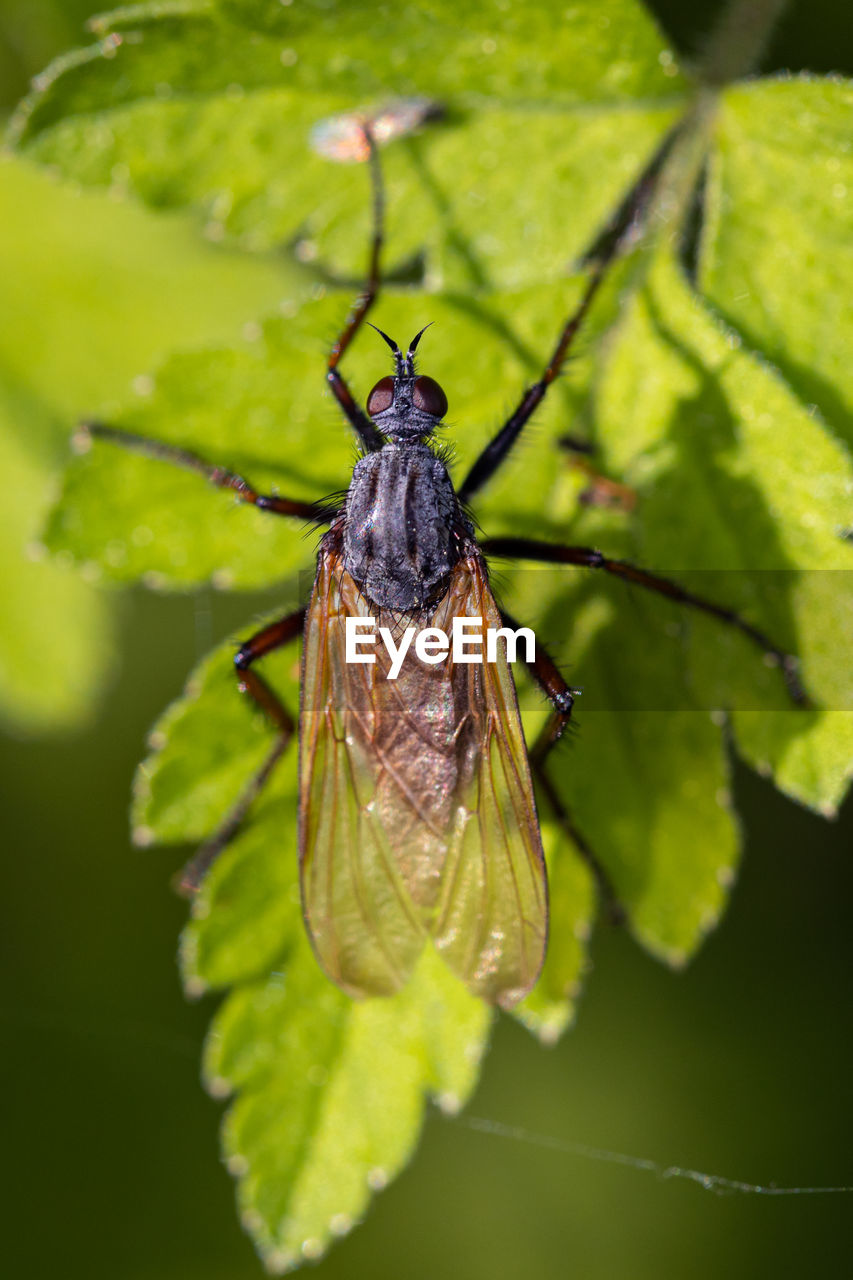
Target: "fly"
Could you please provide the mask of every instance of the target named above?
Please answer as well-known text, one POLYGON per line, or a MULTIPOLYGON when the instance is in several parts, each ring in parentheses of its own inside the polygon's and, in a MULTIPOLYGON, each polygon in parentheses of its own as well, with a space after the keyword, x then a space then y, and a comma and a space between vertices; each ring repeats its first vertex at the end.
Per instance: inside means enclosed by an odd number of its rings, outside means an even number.
POLYGON ((395 374, 377 382, 367 400, 367 414, 387 442, 358 460, 344 505, 320 544, 316 579, 305 623, 300 741, 300 854, 303 909, 315 950, 326 972, 351 995, 393 992, 405 983, 428 939, 476 995, 511 1006, 532 988, 543 963, 547 934, 547 893, 544 858, 520 715, 505 648, 493 663, 425 662, 409 650, 395 678, 390 656, 379 650, 372 664, 343 661, 347 619, 376 615, 377 624, 400 636, 408 628, 448 630, 454 619, 470 617, 497 629, 503 622, 489 588, 485 561, 444 464, 429 445, 448 407, 439 383, 415 372, 414 355, 423 330, 403 354, 392 339, 382 334, 394 354, 395 374))
POLYGON ((607 877, 581 836, 545 768, 546 758, 569 724, 576 695, 541 644, 527 665, 553 708, 549 722, 528 751, 504 641, 491 662, 426 661, 411 647, 392 679, 389 654, 378 646, 373 663, 346 662, 347 620, 371 617, 393 637, 412 627, 450 632, 455 619, 478 619, 483 631, 516 626, 497 606, 489 585, 487 555, 595 568, 706 613, 742 632, 781 669, 794 702, 806 702, 794 660, 736 612, 690 593, 679 584, 589 547, 552 544, 515 536, 476 540, 467 505, 500 467, 560 370, 610 264, 638 231, 667 143, 626 197, 613 224, 595 246, 584 296, 565 324, 543 372, 455 489, 433 439, 449 407, 442 387, 414 367, 423 328, 403 350, 379 329, 394 358, 394 373, 377 381, 361 408, 338 367, 379 294, 383 217, 381 172, 371 125, 359 125, 372 176, 373 228, 367 284, 329 356, 326 381, 362 445, 346 496, 334 509, 256 491, 245 479, 186 450, 96 422, 84 424, 91 434, 190 469, 266 512, 329 526, 319 544, 315 582, 308 607, 268 625, 241 646, 234 660, 240 684, 277 727, 276 742, 262 767, 221 827, 183 871, 182 889, 197 891, 208 867, 234 836, 297 729, 290 713, 254 665, 268 653, 303 635, 299 754, 299 855, 303 915, 317 958, 329 977, 353 997, 390 994, 406 983, 424 946, 432 944, 472 993, 507 1008, 530 992, 543 965, 548 933, 547 880, 534 791, 534 778, 557 820, 592 866, 606 899, 616 904, 607 877))

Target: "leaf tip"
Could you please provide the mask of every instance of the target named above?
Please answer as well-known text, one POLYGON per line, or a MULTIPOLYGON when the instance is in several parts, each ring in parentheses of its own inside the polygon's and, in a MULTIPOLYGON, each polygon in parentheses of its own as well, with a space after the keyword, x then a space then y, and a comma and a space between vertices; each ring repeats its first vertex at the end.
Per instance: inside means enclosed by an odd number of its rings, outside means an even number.
POLYGON ((690 953, 686 948, 675 946, 667 948, 662 954, 662 957, 671 969, 676 970, 683 970, 686 966, 690 957, 690 953))
MULTIPOLYGON (((197 931, 188 926, 182 931, 179 947, 179 958, 183 988, 187 999, 195 1001, 204 996, 209 989, 209 983, 199 974, 198 939, 197 931)), ((193 899, 192 914, 195 919, 195 907, 198 899, 193 899)))
POLYGON ((514 1011, 514 1017, 533 1035, 544 1048, 553 1048, 574 1020, 575 1014, 574 998, 580 988, 578 983, 576 988, 561 1001, 551 1001, 542 1009, 522 1006, 514 1011))
MULTIPOLYGON (((273 1249, 264 1256, 264 1264, 269 1274, 280 1275, 293 1270, 298 1266, 299 1260, 292 1252, 282 1249, 273 1249)), ((250 1229, 244 1220, 243 1225, 249 1233, 250 1229)))
POLYGON ((316 1261, 321 1257, 324 1251, 324 1247, 322 1241, 317 1237, 308 1237, 302 1241, 300 1251, 303 1258, 308 1261, 316 1261))
MULTIPOLYGON (((231 1083, 227 1078, 217 1075, 213 1075, 208 1077, 205 1081, 205 1087, 209 1095, 213 1098, 219 1100, 224 1099, 230 1096, 233 1087, 231 1083)), ((185 989, 190 984, 185 984, 185 989)))
POLYGON ((736 878, 736 870, 731 864, 723 864, 716 868, 715 877, 717 882, 720 887, 725 890, 730 890, 734 885, 736 878))
POLYGON ((345 1213, 338 1213, 333 1215, 329 1222, 329 1229, 331 1234, 336 1237, 340 1238, 348 1234, 353 1228, 355 1224, 354 1219, 349 1215, 345 1213))
POLYGON ((538 1029, 536 1033, 539 1041, 544 1047, 553 1047, 558 1043, 566 1024, 567 1023, 562 1019, 550 1021, 542 1024, 538 1029))
POLYGON ((239 1153, 233 1153, 226 1158, 225 1165, 227 1170, 233 1177, 244 1177, 249 1173, 250 1169, 249 1163, 245 1156, 239 1153))
POLYGON ((389 1176, 386 1170, 380 1166, 374 1166, 367 1172, 367 1184, 370 1190, 377 1192, 383 1190, 388 1184, 389 1176))

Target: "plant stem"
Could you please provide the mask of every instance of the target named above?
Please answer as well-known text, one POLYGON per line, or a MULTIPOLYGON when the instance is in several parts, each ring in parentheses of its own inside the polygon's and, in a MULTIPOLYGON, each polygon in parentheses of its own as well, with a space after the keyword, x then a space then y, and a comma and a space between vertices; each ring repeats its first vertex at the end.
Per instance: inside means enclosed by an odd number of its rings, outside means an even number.
POLYGON ((749 73, 759 61, 775 26, 787 6, 788 0, 730 0, 722 12, 695 70, 697 85, 693 100, 682 122, 680 133, 661 175, 649 214, 649 224, 655 221, 664 224, 670 237, 675 238, 681 233, 686 212, 707 155, 722 86, 749 73))
POLYGON ((759 62, 775 26, 788 4, 788 0, 730 0, 715 27, 696 68, 698 79, 708 86, 719 86, 749 74, 759 62))

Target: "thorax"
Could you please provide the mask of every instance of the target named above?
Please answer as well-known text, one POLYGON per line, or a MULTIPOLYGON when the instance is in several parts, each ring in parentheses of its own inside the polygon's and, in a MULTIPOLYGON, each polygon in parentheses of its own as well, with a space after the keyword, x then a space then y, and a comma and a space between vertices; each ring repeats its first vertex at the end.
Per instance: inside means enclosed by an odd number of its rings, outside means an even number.
POLYGON ((460 540, 470 530, 443 462, 424 444, 390 444, 360 459, 355 468, 346 501, 343 521, 344 565, 370 601, 381 607, 403 610, 417 609, 435 600, 441 595, 453 566, 460 557, 460 540))

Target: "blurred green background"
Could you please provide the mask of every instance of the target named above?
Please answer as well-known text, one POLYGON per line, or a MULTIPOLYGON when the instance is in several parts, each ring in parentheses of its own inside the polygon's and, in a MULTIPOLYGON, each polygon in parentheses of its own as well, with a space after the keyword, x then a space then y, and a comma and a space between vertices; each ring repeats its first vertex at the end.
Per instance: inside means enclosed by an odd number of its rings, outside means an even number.
MULTIPOLYGON (((227 598, 211 593, 167 600, 137 591, 121 598, 116 675, 92 725, 60 737, 9 736, 2 744, 6 866, 2 935, 7 977, 0 1019, 6 1069, 7 1193, 4 1259, 8 1275, 127 1280, 242 1280, 262 1273, 234 1211, 231 1180, 218 1161, 218 1108, 199 1088, 197 1058, 211 1007, 184 1003, 173 956, 185 908, 167 889, 175 852, 130 850, 126 827, 127 789, 151 722, 213 640, 266 606, 270 597, 227 598)), ((599 929, 578 1027, 549 1052, 502 1019, 471 1112, 538 1133, 753 1181, 803 1185, 853 1183, 848 1059, 853 1041, 849 996, 852 804, 833 825, 798 809, 742 770, 735 787, 745 829, 745 860, 729 913, 686 973, 674 975, 653 962, 617 930, 599 929)), ((761 1198, 711 1195, 700 1188, 478 1132, 433 1114, 411 1169, 377 1199, 365 1223, 319 1265, 330 1276, 656 1276, 849 1275, 850 1196, 761 1198)), ((0 164, 0 284, 21 367, 13 370, 17 400, 31 406, 32 445, 49 456, 78 413, 115 395, 171 345, 236 336, 247 319, 275 306, 282 287, 272 263, 203 245, 187 223, 64 189, 17 163, 0 164), (25 284, 42 270, 56 274, 55 305, 47 314, 25 284), (159 311, 166 282, 175 305, 159 311)), ((84 0, 1 0, 0 21, 2 109, 9 109, 50 56, 79 41, 81 22, 96 7, 84 0)), ((764 66, 852 71, 838 32, 853 31, 850 9, 838 0, 793 4, 764 66)), ((696 46, 715 6, 658 0, 655 11, 683 50, 696 46)), ((63 648, 60 587, 39 606, 38 628, 63 648)), ((16 504, 14 459, 7 463, 3 521, 30 519, 16 504)))

